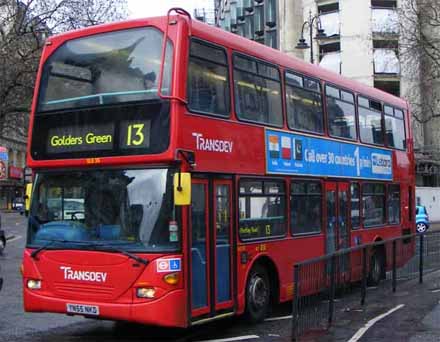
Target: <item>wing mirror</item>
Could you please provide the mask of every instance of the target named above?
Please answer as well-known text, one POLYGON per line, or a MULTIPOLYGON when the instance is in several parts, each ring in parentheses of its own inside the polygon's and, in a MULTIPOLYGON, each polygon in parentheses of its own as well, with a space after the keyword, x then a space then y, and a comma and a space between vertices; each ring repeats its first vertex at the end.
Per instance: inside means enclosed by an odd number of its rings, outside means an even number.
POLYGON ((181 206, 186 205, 191 205, 191 174, 186 172, 179 172, 174 175, 174 199, 175 205, 181 206))

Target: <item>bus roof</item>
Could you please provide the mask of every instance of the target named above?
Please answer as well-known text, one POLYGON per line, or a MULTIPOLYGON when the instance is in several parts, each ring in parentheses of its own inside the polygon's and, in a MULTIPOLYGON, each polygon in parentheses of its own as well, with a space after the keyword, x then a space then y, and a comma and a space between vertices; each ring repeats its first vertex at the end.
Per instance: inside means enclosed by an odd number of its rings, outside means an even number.
MULTIPOLYGON (((340 75, 313 64, 308 63, 303 60, 238 35, 193 19, 191 30, 192 36, 229 48, 236 51, 256 57, 310 77, 314 77, 347 89, 379 101, 383 101, 391 105, 397 106, 401 108, 408 108, 408 104, 404 99, 397 97, 378 89, 340 75)), ((71 31, 50 37, 49 40, 58 42, 82 37, 99 33, 151 25, 162 27, 165 25, 166 15, 161 17, 156 17, 137 19, 105 24, 95 26, 71 31)))

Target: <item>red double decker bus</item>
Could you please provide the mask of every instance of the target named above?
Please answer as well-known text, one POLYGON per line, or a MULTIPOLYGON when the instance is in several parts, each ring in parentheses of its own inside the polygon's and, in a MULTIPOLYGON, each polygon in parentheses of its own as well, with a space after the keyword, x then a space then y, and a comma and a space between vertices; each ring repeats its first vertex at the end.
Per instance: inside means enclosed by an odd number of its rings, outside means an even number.
MULTIPOLYGON (((246 313, 254 322, 263 319, 270 305, 292 299, 294 263, 348 247, 391 238, 414 232, 414 160, 409 108, 404 100, 347 79, 254 42, 190 19, 182 10, 173 16, 143 19, 92 27, 48 38, 42 55, 31 116, 27 163, 34 171, 34 178, 27 243, 23 258, 24 307, 26 311, 63 313, 165 326, 185 327, 226 316, 246 313)), ((390 263, 385 250, 378 247, 370 256, 370 279, 378 282, 390 263)), ((361 265, 352 260, 354 270, 361 265)))

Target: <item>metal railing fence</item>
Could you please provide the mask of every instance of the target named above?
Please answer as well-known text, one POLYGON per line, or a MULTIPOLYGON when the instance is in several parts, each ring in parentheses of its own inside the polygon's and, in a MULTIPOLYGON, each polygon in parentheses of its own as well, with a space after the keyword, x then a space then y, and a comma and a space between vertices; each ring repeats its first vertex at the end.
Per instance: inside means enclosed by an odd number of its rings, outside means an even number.
POLYGON ((294 291, 292 309, 292 340, 294 341, 303 334, 328 329, 334 320, 335 312, 343 311, 347 301, 359 300, 360 305, 364 305, 367 298, 367 287, 373 285, 379 285, 379 290, 391 287, 393 292, 396 292, 398 283, 416 278, 422 284, 424 274, 440 269, 440 231, 421 234, 406 235, 396 238, 336 251, 337 252, 305 261, 294 265, 294 291))

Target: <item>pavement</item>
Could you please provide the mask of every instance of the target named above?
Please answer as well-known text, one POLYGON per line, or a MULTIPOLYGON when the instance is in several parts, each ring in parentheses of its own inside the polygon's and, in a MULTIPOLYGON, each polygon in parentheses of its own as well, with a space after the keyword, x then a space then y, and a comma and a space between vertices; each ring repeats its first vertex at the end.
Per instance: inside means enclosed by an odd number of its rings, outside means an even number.
MULTIPOLYGON (((4 227, 1 228, 5 231, 6 238, 7 242, 9 240, 15 239, 16 235, 10 228, 6 222, 3 223, 4 227)), ((14 210, 5 209, 1 210, 0 211, 0 215, 5 215, 3 214, 10 216, 14 216, 18 215, 18 211, 14 210)))

